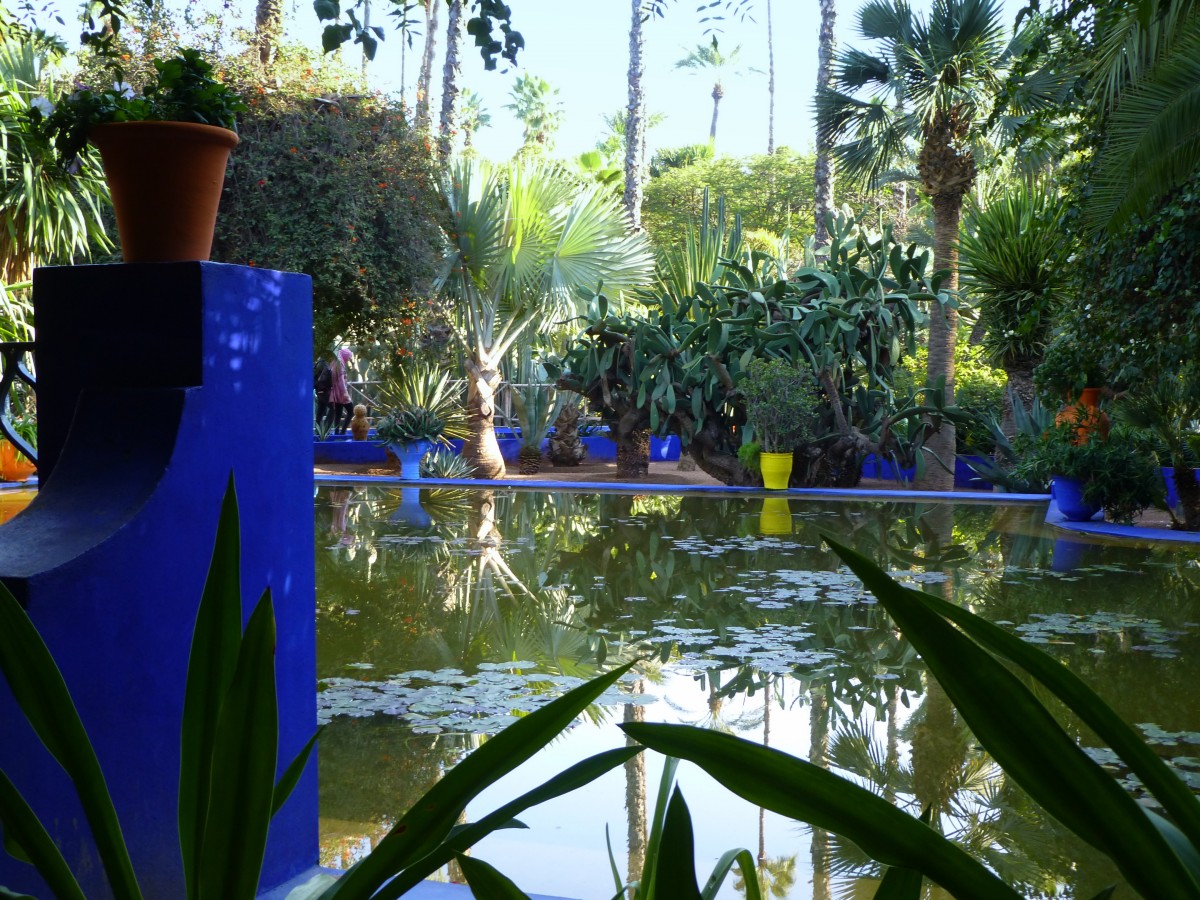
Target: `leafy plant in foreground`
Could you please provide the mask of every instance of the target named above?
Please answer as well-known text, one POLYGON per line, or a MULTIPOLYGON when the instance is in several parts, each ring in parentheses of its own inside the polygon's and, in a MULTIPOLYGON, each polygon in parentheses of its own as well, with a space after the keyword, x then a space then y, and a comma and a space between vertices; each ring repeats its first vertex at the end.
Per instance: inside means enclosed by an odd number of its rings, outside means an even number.
MULTIPOLYGON (((270 820, 296 786, 317 738, 316 734, 275 783, 278 732, 274 661, 275 623, 268 589, 241 633, 240 546, 236 496, 231 477, 222 508, 213 556, 200 604, 190 657, 183 717, 178 818, 188 897, 220 897, 229 900, 249 900, 256 896, 270 820)), ((322 874, 292 893, 292 899, 398 897, 497 828, 524 827, 513 817, 529 807, 580 787, 639 753, 640 747, 620 748, 589 757, 474 823, 459 826, 458 817, 479 793, 535 754, 631 667, 631 663, 581 685, 492 738, 451 771, 417 801, 373 851, 338 879, 322 874)), ((0 672, 39 738, 72 778, 95 840, 100 860, 116 900, 140 900, 142 894, 102 771, 58 667, 24 609, 0 583, 0 672)), ((6 849, 33 863, 55 897, 83 900, 84 895, 65 858, 15 785, 0 771, 0 819, 6 849)), ((481 862, 467 878, 487 880, 490 868, 481 862)), ((0 897, 15 896, 0 885, 0 897)))
MULTIPOLYGON (((1074 673, 1049 656, 1006 631, 942 599, 898 585, 862 555, 827 538, 831 546, 872 591, 922 657, 979 741, 1012 779, 1061 824, 1112 859, 1130 885, 1144 897, 1193 898, 1200 895, 1200 801, 1130 727, 1074 673), (998 656, 1051 693, 1107 743, 1161 805, 1171 821, 1140 805, 1085 753, 1009 666, 998 656)), ((809 762, 727 735, 676 725, 629 723, 621 727, 638 742, 673 757, 691 760, 745 800, 844 836, 889 868, 877 897, 918 900, 926 877, 959 898, 1019 898, 1017 891, 920 820, 899 810, 879 797, 809 762)), ((1107 888, 1095 900, 1111 895, 1107 888)))

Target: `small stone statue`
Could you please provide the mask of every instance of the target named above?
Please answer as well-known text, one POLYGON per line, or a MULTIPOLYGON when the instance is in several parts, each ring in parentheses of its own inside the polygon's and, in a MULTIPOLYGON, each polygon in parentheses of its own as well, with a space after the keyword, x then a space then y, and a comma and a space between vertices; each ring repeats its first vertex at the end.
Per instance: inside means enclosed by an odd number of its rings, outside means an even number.
POLYGON ((349 427, 353 440, 358 441, 366 440, 369 430, 369 423, 367 417, 367 407, 363 404, 358 404, 354 406, 352 418, 349 427))

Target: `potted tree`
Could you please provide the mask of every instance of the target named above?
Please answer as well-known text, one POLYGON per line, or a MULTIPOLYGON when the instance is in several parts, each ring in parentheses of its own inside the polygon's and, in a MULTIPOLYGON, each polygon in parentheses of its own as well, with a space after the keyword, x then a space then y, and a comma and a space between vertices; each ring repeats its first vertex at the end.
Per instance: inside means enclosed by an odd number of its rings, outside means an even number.
MULTIPOLYGON (((787 489, 791 473, 794 449, 814 438, 819 400, 817 385, 811 373, 801 370, 778 358, 760 359, 750 361, 738 390, 744 402, 747 424, 743 438, 743 446, 756 444, 759 450, 757 462, 767 489, 787 489)), ((739 452, 739 457, 745 465, 754 455, 752 450, 739 452)))
POLYGON ((1072 521, 1089 521, 1102 508, 1108 520, 1130 524, 1143 509, 1162 498, 1164 490, 1154 456, 1148 449, 1146 437, 1140 432, 1128 428, 1114 429, 1106 439, 1094 432, 1087 440, 1079 441, 1077 421, 1059 421, 1039 438, 1031 440, 1022 435, 1016 440, 1023 457, 1015 468, 1015 474, 1028 482, 1050 487, 1057 507, 1065 518, 1072 521))
POLYGON ((235 115, 247 108, 234 90, 215 77, 212 65, 195 49, 185 49, 173 58, 153 61, 157 74, 140 95, 120 78, 110 88, 99 89, 80 88, 52 103, 46 99, 31 108, 30 117, 46 139, 54 143, 66 164, 72 164, 90 142, 99 149, 116 214, 123 258, 127 262, 152 262, 208 259, 228 154, 238 142, 235 115))

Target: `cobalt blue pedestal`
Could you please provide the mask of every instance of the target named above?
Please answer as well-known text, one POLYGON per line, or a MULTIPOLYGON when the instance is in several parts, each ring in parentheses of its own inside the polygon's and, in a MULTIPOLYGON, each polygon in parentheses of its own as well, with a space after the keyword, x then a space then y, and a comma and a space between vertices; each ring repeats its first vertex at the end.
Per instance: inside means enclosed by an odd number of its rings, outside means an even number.
MULTIPOLYGON (((39 269, 33 278, 37 339, 40 493, 28 509, 0 528, 0 577, 26 608, 61 667, 106 776, 145 897, 183 897, 176 815, 181 714, 187 661, 195 615, 211 554, 221 500, 231 468, 236 478, 241 519, 243 609, 247 618, 264 589, 271 588, 278 625, 277 650, 281 766, 295 755, 315 730, 315 632, 311 444, 311 281, 305 276, 210 263, 171 263, 39 269)), ((88 900, 110 896, 86 825, 66 777, 37 741, 0 682, 0 764, 33 805, 79 876, 88 900)), ((316 760, 272 825, 261 886, 269 889, 315 864, 317 857, 316 760)), ((0 852, 0 884, 42 896, 49 894, 29 867, 0 852)))

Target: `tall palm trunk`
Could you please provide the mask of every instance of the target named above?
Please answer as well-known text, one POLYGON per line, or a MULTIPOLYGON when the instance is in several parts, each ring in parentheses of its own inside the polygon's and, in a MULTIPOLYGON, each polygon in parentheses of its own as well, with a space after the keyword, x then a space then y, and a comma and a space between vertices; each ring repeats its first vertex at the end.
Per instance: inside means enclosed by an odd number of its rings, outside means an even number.
POLYGON ((768 122, 768 138, 767 155, 773 155, 775 151, 774 140, 775 83, 775 73, 773 47, 773 25, 771 0, 766 1, 768 50, 768 91, 769 99, 768 122))
POLYGON ((715 146, 719 109, 719 104, 723 96, 723 90, 722 85, 718 82, 713 86, 712 96, 714 104, 713 114, 710 129, 710 145, 715 146))
MULTIPOLYGON (((952 404, 954 399, 955 353, 959 317, 956 309, 933 302, 931 310, 928 343, 927 388, 942 385, 946 405, 952 404)), ((957 289, 957 243, 962 203, 962 193, 937 194, 932 198, 935 225, 934 266, 936 270, 946 270, 950 273, 942 284, 942 289, 952 291, 957 289)), ((925 445, 938 459, 928 459, 922 486, 930 490, 951 490, 953 486, 953 471, 955 463, 955 427, 944 419, 939 430, 928 438, 925 445)))
POLYGON ((276 55, 283 31, 282 21, 283 15, 283 7, 282 0, 258 0, 256 7, 254 42, 258 55, 260 64, 264 70, 268 68, 276 55))
MULTIPOLYGON (((834 175, 832 164, 832 143, 830 137, 820 137, 822 129, 818 128, 818 135, 814 175, 815 185, 815 219, 814 244, 821 249, 829 244, 829 237, 825 222, 825 216, 833 207, 834 175)), ((817 90, 829 89, 832 79, 832 59, 835 46, 834 30, 836 12, 834 0, 820 0, 821 20, 819 35, 817 73, 817 90)))
MULTIPOLYGON (((363 0, 363 19, 362 26, 364 31, 368 30, 370 26, 370 0, 363 0)), ((367 80, 369 59, 364 47, 361 63, 361 74, 365 86, 367 80)))
POLYGON ((501 374, 497 365, 484 350, 475 358, 468 359, 466 363, 468 387, 467 406, 468 432, 461 455, 476 467, 477 477, 484 479, 504 478, 506 470, 494 431, 495 396, 501 382, 501 374))
MULTIPOLYGON (((822 768, 828 768, 830 706, 827 685, 811 685, 810 690, 810 736, 809 761, 822 768)), ((810 851, 813 870, 813 900, 831 900, 831 839, 829 831, 813 826, 811 834, 811 846, 810 851)))
POLYGON ((442 0, 425 0, 426 22, 426 36, 417 85, 417 96, 415 114, 415 124, 418 129, 428 130, 431 123, 429 92, 431 82, 433 62, 436 49, 436 39, 438 24, 438 10, 442 0))
POLYGON ((641 209, 643 197, 642 170, 642 154, 645 132, 645 99, 643 85, 644 68, 643 55, 643 40, 641 0, 631 0, 632 14, 629 42, 628 97, 626 130, 625 183, 623 202, 627 216, 634 230, 641 230, 641 209))
MULTIPOLYGON (((625 762, 628 857, 627 881, 632 882, 640 879, 645 865, 648 841, 647 812, 647 779, 645 753, 640 753, 625 762)), ((624 722, 644 722, 646 717, 645 707, 639 704, 626 704, 624 708, 624 722)), ((645 691, 645 682, 640 679, 632 685, 633 693, 639 694, 645 691)), ((627 736, 627 745, 632 746, 637 743, 627 736)))
POLYGON ((447 27, 446 50, 443 74, 442 98, 438 142, 438 158, 444 165, 451 155, 461 72, 460 54, 462 42, 462 0, 450 0, 447 27))

